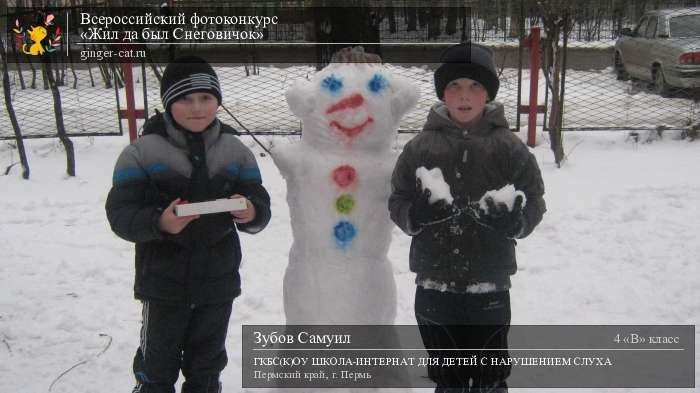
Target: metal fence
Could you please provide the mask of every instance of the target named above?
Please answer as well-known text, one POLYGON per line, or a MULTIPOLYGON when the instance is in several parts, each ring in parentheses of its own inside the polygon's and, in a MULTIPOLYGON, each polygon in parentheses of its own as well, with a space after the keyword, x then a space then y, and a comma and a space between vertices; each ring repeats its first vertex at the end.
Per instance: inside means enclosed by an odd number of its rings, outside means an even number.
MULTIPOLYGON (((293 115, 285 100, 285 92, 296 80, 311 77, 316 71, 315 66, 301 65, 295 65, 282 68, 272 67, 257 67, 257 74, 246 75, 245 66, 215 66, 219 78, 223 94, 223 103, 245 127, 257 134, 300 134, 302 123, 293 115)), ((406 131, 415 131, 421 129, 429 108, 436 100, 434 91, 432 71, 419 67, 386 66, 393 73, 408 78, 419 86, 421 93, 421 98, 416 108, 402 119, 400 129, 406 131)), ((155 77, 147 78, 148 104, 150 110, 163 110, 160 98, 159 84, 155 77)), ((223 110, 219 110, 218 117, 237 128, 237 123, 223 110)))
MULTIPOLYGON (((59 90, 63 121, 69 136, 117 135, 122 133, 117 112, 121 82, 114 66, 108 64, 102 67, 90 66, 60 68, 55 76, 59 90)), ((56 137, 56 128, 55 101, 51 90, 45 77, 41 63, 9 64, 10 90, 12 106, 17 117, 23 137, 28 138, 56 137)), ((15 135, 7 112, 3 106, 0 118, 0 139, 13 139, 15 135)))

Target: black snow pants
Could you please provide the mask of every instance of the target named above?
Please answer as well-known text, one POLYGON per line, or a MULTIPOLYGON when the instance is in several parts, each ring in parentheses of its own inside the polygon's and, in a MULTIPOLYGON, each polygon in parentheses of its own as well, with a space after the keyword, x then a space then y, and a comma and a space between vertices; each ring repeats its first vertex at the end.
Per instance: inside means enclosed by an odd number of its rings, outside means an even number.
POLYGON ((182 388, 182 393, 219 393, 222 388, 218 377, 228 362, 225 347, 225 342, 232 306, 232 301, 217 304, 192 306, 184 305, 176 305, 154 301, 143 301, 143 316, 140 345, 134 358, 133 368, 137 383, 131 393, 174 393, 177 379, 181 370, 185 378, 182 388))
POLYGON ((439 359, 438 365, 428 366, 428 375, 437 385, 435 393, 508 393, 506 379, 510 373, 510 366, 492 366, 492 359, 502 359, 508 357, 507 337, 511 319, 509 291, 475 294, 460 294, 427 289, 418 285, 415 298, 415 313, 422 339, 430 357, 439 359), (443 358, 457 358, 468 359, 467 364, 443 367, 443 358), (445 349, 456 349, 451 351, 445 349))

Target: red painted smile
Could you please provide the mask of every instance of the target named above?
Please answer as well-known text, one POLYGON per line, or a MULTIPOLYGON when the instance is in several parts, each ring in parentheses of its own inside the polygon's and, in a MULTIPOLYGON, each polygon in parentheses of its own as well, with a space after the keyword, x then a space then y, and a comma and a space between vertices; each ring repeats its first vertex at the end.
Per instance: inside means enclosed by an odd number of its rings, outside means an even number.
POLYGON ((367 125, 373 122, 373 118, 369 117, 361 124, 353 127, 346 127, 342 125, 336 121, 332 121, 330 124, 331 127, 335 127, 349 137, 353 137, 357 135, 362 132, 367 125))
MULTIPOLYGON (((349 109, 355 109, 361 106, 364 102, 364 98, 359 94, 354 94, 341 100, 331 106, 327 109, 326 114, 330 114, 349 109)), ((331 121, 330 126, 336 128, 349 137, 353 137, 361 133, 367 125, 373 122, 372 117, 368 117, 363 123, 352 127, 348 127, 335 120, 331 121)))

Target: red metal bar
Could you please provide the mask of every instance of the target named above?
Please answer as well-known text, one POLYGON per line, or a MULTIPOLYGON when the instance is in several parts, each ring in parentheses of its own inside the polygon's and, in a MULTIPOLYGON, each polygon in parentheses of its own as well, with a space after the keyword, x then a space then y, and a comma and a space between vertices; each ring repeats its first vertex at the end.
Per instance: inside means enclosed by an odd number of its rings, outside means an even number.
POLYGON ((136 114, 132 69, 132 63, 121 63, 124 78, 126 95, 127 99, 126 117, 128 121, 128 126, 130 141, 134 141, 137 137, 136 114))
MULTIPOLYGON (((520 107, 519 105, 518 113, 521 114, 528 114, 530 111, 530 105, 521 105, 520 107)), ((545 105, 537 105, 536 108, 537 113, 545 113, 546 107, 545 105)))
MULTIPOLYGON (((145 110, 141 109, 137 109, 135 110, 134 111, 135 117, 138 118, 145 119, 145 110)), ((120 109, 118 113, 119 114, 119 118, 124 119, 128 119, 129 114, 127 110, 125 109, 120 109)))
POLYGON ((535 147, 536 125, 538 109, 538 84, 540 64, 540 27, 533 27, 531 30, 528 42, 530 47, 531 56, 530 67, 530 91, 529 104, 528 127, 528 138, 527 142, 528 146, 535 147))

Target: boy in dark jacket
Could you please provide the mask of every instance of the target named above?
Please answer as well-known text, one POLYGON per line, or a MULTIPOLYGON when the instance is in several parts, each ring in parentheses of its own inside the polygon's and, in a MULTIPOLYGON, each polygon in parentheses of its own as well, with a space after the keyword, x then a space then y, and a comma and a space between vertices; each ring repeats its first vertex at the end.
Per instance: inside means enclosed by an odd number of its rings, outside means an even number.
MULTIPOLYGON (((423 341, 431 357, 451 356, 433 349, 473 348, 479 356, 490 356, 482 348, 507 349, 507 331, 510 325, 509 277, 516 272, 515 239, 529 235, 545 213, 544 186, 536 160, 526 147, 509 129, 501 104, 492 101, 498 92, 499 82, 491 50, 475 44, 464 43, 447 48, 441 56, 441 65, 434 74, 436 92, 440 101, 432 107, 423 131, 407 143, 397 162, 392 178, 392 194, 389 200, 391 219, 407 234, 413 236, 409 257, 411 270, 417 274, 416 283, 415 312, 423 341), (443 200, 430 204, 430 190, 417 181, 416 170, 421 167, 428 169, 440 168, 455 200, 449 205, 443 200), (492 198, 483 198, 488 191, 501 189, 508 184, 522 192, 508 204, 492 198)), ((509 369, 474 365, 466 367, 429 367, 429 375, 437 384, 436 392, 506 392, 509 369)), ((496 351, 493 356, 507 356, 507 351, 496 351)))
POLYGON ((181 58, 167 66, 162 77, 161 96, 165 112, 147 120, 141 137, 123 150, 115 166, 113 184, 106 202, 107 217, 114 232, 122 238, 135 243, 135 297, 143 302, 143 318, 140 343, 134 359, 133 368, 137 382, 134 393, 173 393, 180 369, 185 377, 182 393, 220 393, 219 375, 227 363, 225 341, 233 299, 241 293, 239 270, 241 251, 237 230, 253 234, 263 230, 270 218, 270 198, 264 187, 253 153, 236 137, 237 131, 217 120, 216 115, 222 96, 216 72, 205 60, 191 56, 181 58), (244 197, 248 208, 240 211, 181 217, 175 215, 175 205, 184 202, 198 202, 231 197, 244 197))

